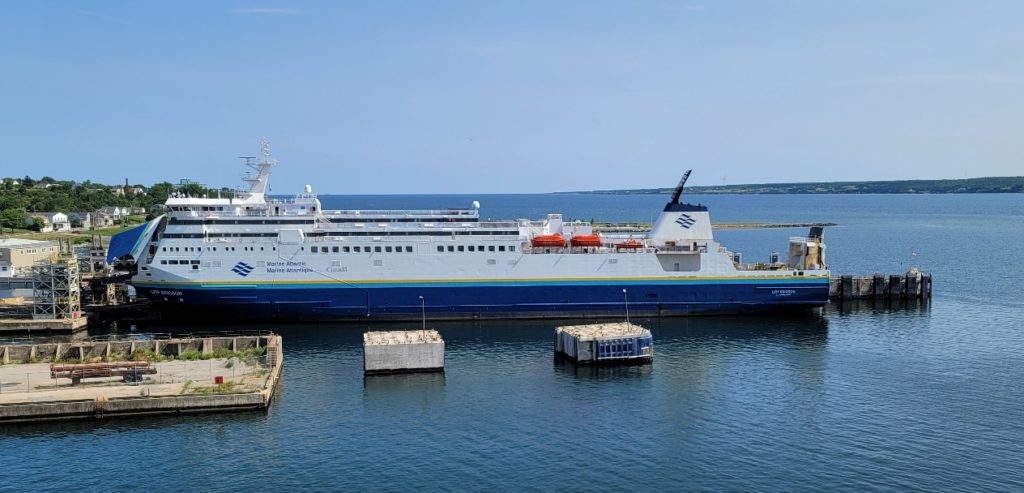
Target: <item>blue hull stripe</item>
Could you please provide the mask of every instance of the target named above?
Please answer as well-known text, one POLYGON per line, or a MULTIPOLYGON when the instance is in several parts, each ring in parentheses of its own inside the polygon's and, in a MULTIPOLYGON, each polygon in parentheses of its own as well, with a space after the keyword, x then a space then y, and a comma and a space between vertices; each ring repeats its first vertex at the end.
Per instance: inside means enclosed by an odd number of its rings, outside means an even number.
POLYGON ((661 285, 665 286, 682 285, 716 285, 727 284, 764 285, 760 288, 771 289, 780 287, 803 288, 795 285, 807 285, 812 288, 828 287, 829 282, 828 278, 814 277, 780 277, 778 278, 718 278, 714 279, 700 278, 632 279, 605 279, 585 280, 581 279, 549 280, 498 280, 490 281, 468 280, 441 280, 384 282, 380 281, 277 282, 237 283, 198 282, 188 283, 160 283, 134 282, 136 287, 156 289, 307 289, 339 288, 367 289, 382 288, 453 288, 476 287, 535 287, 558 286, 598 286, 661 285))
POLYGON ((292 285, 248 284, 244 285, 136 284, 140 292, 158 304, 172 309, 164 311, 177 315, 220 316, 237 319, 320 320, 418 319, 422 309, 431 318, 577 317, 621 315, 627 298, 630 312, 650 316, 659 316, 746 312, 822 306, 828 302, 828 280, 823 278, 799 279, 781 280, 703 280, 699 282, 616 281, 550 282, 537 285, 526 283, 481 283, 407 284, 393 285, 389 283, 292 285))

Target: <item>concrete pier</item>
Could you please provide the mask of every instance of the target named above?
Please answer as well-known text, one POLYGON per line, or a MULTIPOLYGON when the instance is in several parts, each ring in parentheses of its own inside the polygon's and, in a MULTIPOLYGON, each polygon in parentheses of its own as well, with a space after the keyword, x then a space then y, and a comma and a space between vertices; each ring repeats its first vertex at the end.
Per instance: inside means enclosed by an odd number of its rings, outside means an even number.
POLYGON ((932 277, 929 273, 913 270, 904 274, 890 275, 886 276, 878 273, 871 276, 858 276, 846 275, 832 278, 830 284, 830 298, 834 300, 887 299, 891 300, 910 299, 930 299, 932 294, 932 277))
POLYGON ((364 373, 368 375, 376 374, 444 371, 444 341, 436 330, 413 330, 411 331, 382 331, 368 332, 364 334, 364 373))
POLYGON ((87 320, 84 316, 78 318, 51 319, 7 318, 0 319, 0 335, 9 334, 27 334, 43 332, 43 333, 64 334, 75 333, 87 329, 87 320))
POLYGON ((0 366, 0 423, 79 419, 97 419, 121 416, 210 412, 265 409, 270 403, 280 378, 283 361, 281 336, 266 335, 242 342, 246 347, 233 343, 240 351, 229 351, 224 344, 234 338, 196 338, 179 340, 49 344, 2 347, 5 365, 0 366), (139 381, 127 382, 121 377, 82 378, 76 385, 71 378, 54 378, 49 363, 33 362, 40 360, 129 360, 133 358, 152 358, 155 371, 139 381), (21 356, 32 363, 17 363, 21 356), (209 359, 198 358, 197 354, 210 355, 209 359))
POLYGON ((555 331, 555 356, 563 356, 578 364, 625 364, 648 363, 653 360, 653 337, 649 330, 634 324, 624 322, 618 323, 593 324, 557 327, 555 331))

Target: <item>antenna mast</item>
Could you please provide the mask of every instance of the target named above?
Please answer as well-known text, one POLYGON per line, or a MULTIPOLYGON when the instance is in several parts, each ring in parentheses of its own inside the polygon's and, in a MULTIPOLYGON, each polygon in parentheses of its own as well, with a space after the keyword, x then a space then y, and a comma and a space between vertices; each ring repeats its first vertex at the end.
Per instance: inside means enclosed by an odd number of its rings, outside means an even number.
POLYGON ((248 186, 247 193, 266 193, 268 178, 270 168, 278 162, 270 157, 269 142, 265 140, 260 140, 259 143, 261 148, 262 160, 259 162, 255 162, 256 157, 250 156, 241 156, 240 158, 245 160, 245 165, 250 168, 256 171, 256 174, 248 173, 244 174, 241 178, 248 186))

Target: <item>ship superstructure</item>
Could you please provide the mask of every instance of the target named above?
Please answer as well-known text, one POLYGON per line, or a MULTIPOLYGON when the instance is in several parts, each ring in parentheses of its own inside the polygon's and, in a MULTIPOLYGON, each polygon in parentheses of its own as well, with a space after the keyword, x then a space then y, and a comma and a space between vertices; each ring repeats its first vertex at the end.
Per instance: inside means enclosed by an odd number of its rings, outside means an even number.
POLYGON ((707 207, 680 202, 686 176, 647 234, 599 235, 589 223, 563 221, 561 214, 549 214, 542 220, 481 221, 477 202, 467 208, 427 210, 324 210, 310 187, 287 201, 266 196, 270 169, 275 164, 264 144, 262 161, 246 163, 256 172, 243 177, 248 186, 231 198, 170 197, 164 215, 113 240, 109 258, 135 262, 134 286, 146 297, 174 313, 254 319, 341 320, 431 318, 576 317, 619 316, 627 303, 636 315, 686 315, 816 307, 827 303, 829 274, 824 263, 824 241, 820 230, 791 240, 787 265, 744 266, 714 239, 707 207))

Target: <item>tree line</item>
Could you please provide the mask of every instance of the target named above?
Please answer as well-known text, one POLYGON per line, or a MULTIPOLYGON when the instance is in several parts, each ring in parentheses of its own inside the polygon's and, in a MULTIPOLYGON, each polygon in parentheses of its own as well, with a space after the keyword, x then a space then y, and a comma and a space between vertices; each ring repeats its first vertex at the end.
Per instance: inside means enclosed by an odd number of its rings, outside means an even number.
POLYGON ((211 189, 198 184, 188 184, 180 186, 167 182, 158 183, 147 187, 142 185, 115 186, 89 182, 79 182, 54 179, 48 176, 37 180, 26 176, 20 179, 8 178, 0 179, 0 225, 7 228, 24 228, 26 224, 25 219, 29 213, 46 212, 93 212, 103 207, 113 206, 122 207, 143 207, 148 211, 154 204, 163 204, 171 194, 178 192, 194 197, 213 196, 231 197, 233 193, 227 189, 211 189), (143 193, 133 193, 132 189, 143 189, 143 193), (122 193, 117 192, 118 187, 122 189, 122 193))

